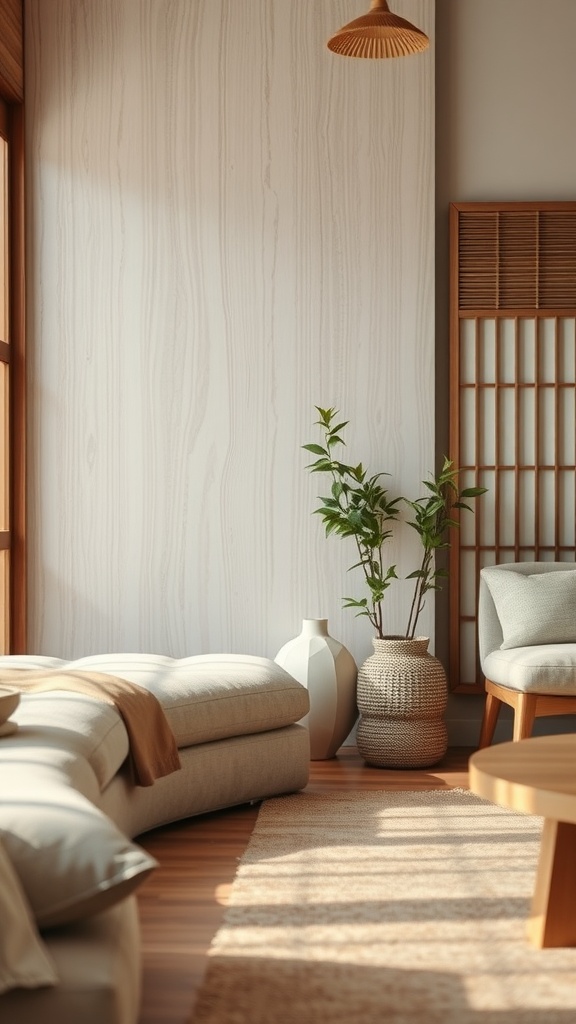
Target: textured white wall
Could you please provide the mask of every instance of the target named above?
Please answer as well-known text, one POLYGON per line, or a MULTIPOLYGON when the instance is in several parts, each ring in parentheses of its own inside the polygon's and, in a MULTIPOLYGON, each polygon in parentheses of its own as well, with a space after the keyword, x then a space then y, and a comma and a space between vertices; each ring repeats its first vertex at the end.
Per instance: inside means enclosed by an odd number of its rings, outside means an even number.
MULTIPOLYGON (((328 616, 330 629, 361 661, 370 651, 371 626, 341 608, 341 595, 364 591, 346 572, 355 552, 338 539, 325 540, 319 518, 312 515, 320 479, 307 474, 301 444, 316 439, 313 405, 337 405, 351 422, 348 455, 391 474, 389 488, 416 496, 434 458, 434 51, 398 61, 358 61, 335 57, 324 46, 329 34, 367 6, 349 0, 30 0, 26 4, 30 403, 30 650, 68 657, 109 650, 147 650, 174 655, 225 650, 273 655, 309 615, 328 616)), ((434 0, 397 0, 395 9, 433 34, 434 0)), ((389 555, 407 573, 420 554, 412 531, 404 525, 389 555)), ((402 628, 409 604, 409 584, 400 584, 389 602, 389 631, 402 628)), ((431 606, 421 625, 432 633, 431 606)))

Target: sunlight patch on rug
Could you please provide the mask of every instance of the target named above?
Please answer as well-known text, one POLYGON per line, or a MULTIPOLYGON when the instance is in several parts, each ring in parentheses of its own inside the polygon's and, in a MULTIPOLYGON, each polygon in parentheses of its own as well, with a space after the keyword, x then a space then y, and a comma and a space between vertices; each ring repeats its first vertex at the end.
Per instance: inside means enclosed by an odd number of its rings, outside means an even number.
POLYGON ((205 978, 191 1024, 454 1024, 576 1024, 576 949, 535 950, 525 942, 525 924, 534 882, 542 820, 498 808, 463 790, 430 790, 422 792, 352 792, 332 794, 297 794, 265 801, 234 881, 224 921, 212 944, 205 978))

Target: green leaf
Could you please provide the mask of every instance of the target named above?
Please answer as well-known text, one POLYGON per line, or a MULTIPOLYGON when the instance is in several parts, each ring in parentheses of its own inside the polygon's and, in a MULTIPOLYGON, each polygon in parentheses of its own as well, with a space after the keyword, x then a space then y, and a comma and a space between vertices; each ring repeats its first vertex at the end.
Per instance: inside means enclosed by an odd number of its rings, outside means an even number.
POLYGON ((446 481, 446 486, 450 488, 454 493, 458 493, 458 489, 456 483, 456 478, 457 474, 455 472, 450 479, 446 481))
POLYGON ((314 443, 302 445, 302 448, 314 454, 321 455, 326 457, 327 453, 326 449, 319 445, 314 443))
POLYGON ((310 464, 306 467, 312 472, 331 472, 332 468, 332 463, 324 457, 318 460, 314 463, 310 464))
POLYGON ((329 427, 331 421, 333 417, 336 413, 336 409, 324 409, 316 405, 315 407, 321 418, 321 425, 325 425, 329 427))
POLYGON ((358 483, 363 483, 364 481, 365 473, 361 464, 356 467, 347 467, 349 476, 358 483))
POLYGON ((349 511, 347 518, 349 523, 354 529, 361 530, 364 525, 362 513, 355 509, 349 511))
POLYGON ((444 508, 444 502, 442 498, 430 498, 426 504, 424 511, 428 517, 433 517, 440 511, 444 508))

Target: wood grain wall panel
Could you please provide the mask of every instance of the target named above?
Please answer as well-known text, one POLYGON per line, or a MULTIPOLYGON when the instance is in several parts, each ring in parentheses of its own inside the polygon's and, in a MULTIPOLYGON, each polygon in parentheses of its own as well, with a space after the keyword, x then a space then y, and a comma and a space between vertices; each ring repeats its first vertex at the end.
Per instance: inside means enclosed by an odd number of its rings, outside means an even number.
MULTIPOLYGON (((337 58, 324 45, 332 31, 357 13, 353 0, 287 3, 283 0, 51 0, 26 6, 31 300, 30 641, 33 649, 66 657, 105 650, 151 650, 175 655, 224 650, 273 655, 306 616, 328 616, 331 629, 360 659, 370 653, 370 626, 341 609, 341 595, 363 587, 345 574, 355 552, 337 539, 325 540, 314 510, 320 480, 307 474, 302 444, 316 437, 314 404, 339 407, 349 421, 349 457, 390 473, 389 488, 415 495, 434 461, 433 202, 434 85, 433 49, 415 59, 373 62, 337 58)), ((402 573, 414 569, 419 551, 405 524, 389 554, 402 573)), ((430 0, 404 0, 398 11, 432 33, 434 10, 430 0)), ((400 583, 389 605, 390 632, 401 629, 409 608, 409 585, 400 583)), ((432 630, 432 607, 422 625, 432 630)))
POLYGON ((24 91, 23 30, 23 7, 22 0, 0 0, 0 21, 2 28, 0 35, 0 94, 9 101, 22 102, 24 91))

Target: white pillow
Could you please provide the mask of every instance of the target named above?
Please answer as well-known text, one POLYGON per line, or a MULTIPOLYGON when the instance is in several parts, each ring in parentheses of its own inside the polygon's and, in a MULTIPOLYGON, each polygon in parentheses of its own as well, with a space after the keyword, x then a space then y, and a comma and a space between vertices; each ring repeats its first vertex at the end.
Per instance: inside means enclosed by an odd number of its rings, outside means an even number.
POLYGON ((32 988, 57 985, 59 980, 53 963, 41 939, 17 875, 3 845, 0 842, 0 994, 15 988, 32 988))
POLYGON ((503 636, 502 649, 557 643, 576 643, 576 569, 562 570, 526 575, 513 570, 485 569, 483 575, 492 596, 501 625, 503 636))
POLYGON ((83 795, 46 773, 40 776, 34 791, 27 785, 16 782, 15 791, 0 802, 0 837, 15 869, 37 923, 41 927, 59 925, 98 913, 127 896, 157 867, 157 861, 130 840, 99 810, 83 795))

